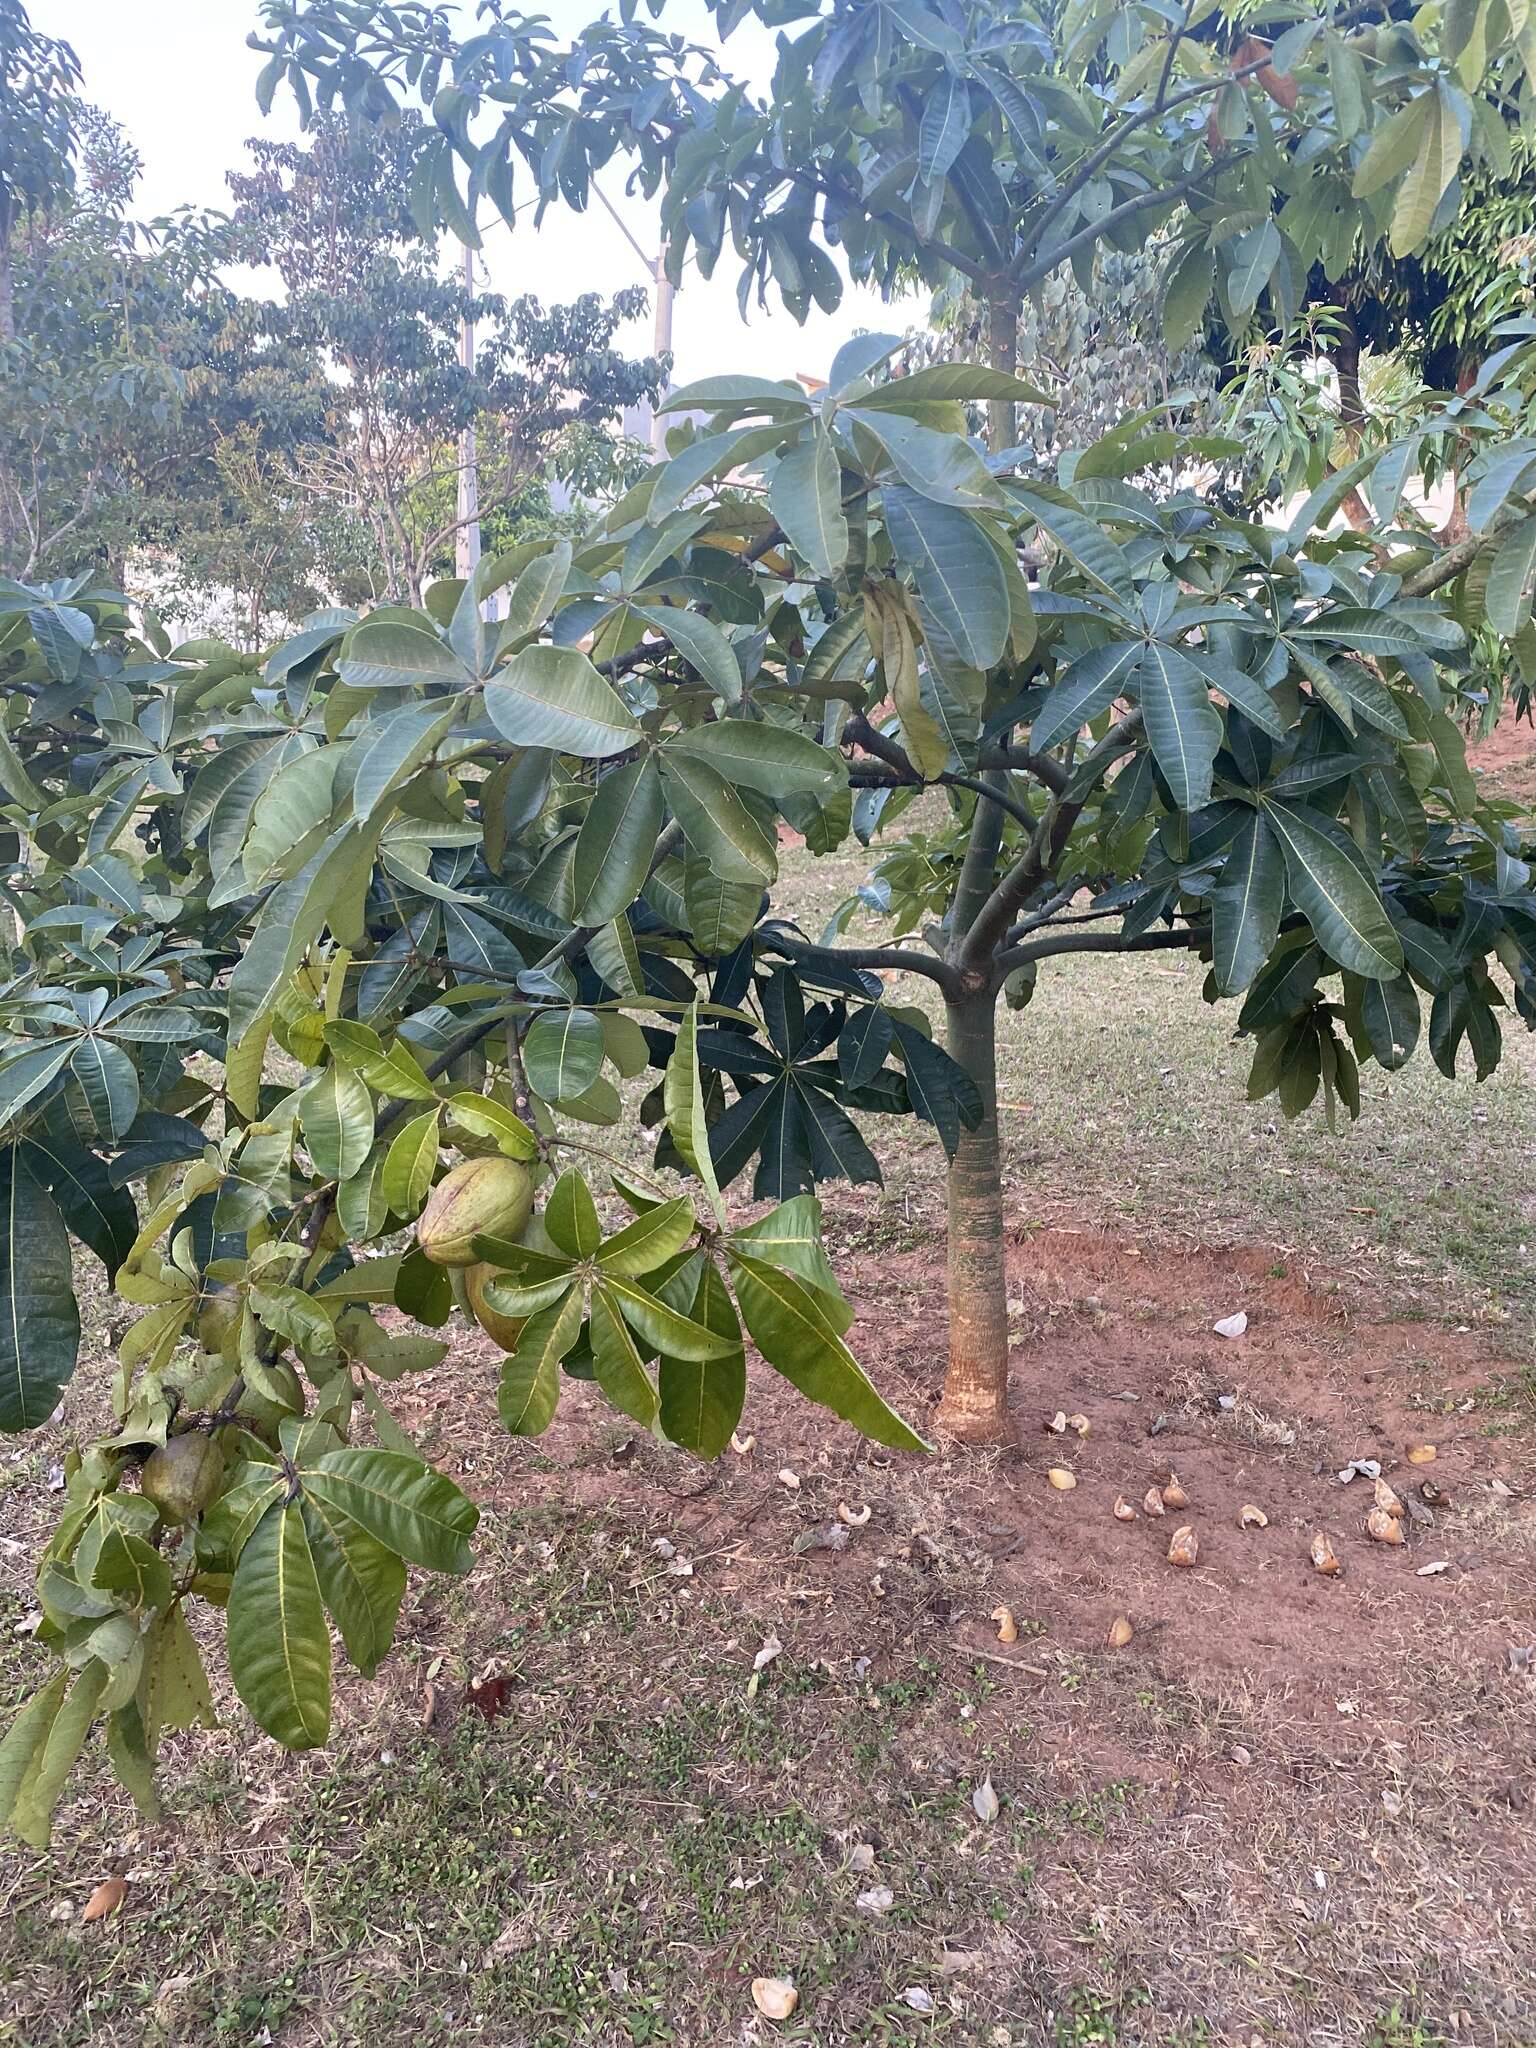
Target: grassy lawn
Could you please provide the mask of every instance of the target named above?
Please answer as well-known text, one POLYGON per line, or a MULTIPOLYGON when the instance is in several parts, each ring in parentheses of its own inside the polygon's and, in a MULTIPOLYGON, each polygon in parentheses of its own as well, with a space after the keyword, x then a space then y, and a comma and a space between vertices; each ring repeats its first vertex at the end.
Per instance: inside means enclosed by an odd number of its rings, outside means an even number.
MULTIPOLYGON (((577 1412, 546 1447, 476 1437, 473 1404, 455 1382, 442 1438, 488 1512, 471 1580, 411 1594, 396 1655, 372 1685, 346 1674, 330 1751, 287 1761, 233 1710, 224 1729, 174 1743, 164 1822, 139 1822, 103 1772, 82 1774, 48 1856, 0 1855, 0 2040, 31 2048, 453 2041, 486 2048, 943 2041, 989 2048, 1319 2043, 1319 2048, 1536 2048, 1536 1891, 1520 1777, 1536 1727, 1536 1683, 1501 1676, 1503 1644, 1536 1634, 1528 1486, 1501 1520, 1472 1500, 1495 1456, 1531 1479, 1530 1336, 1536 1263, 1536 1065, 1522 1033, 1487 1087, 1445 1083, 1423 1060, 1395 1079, 1367 1073, 1362 1121, 1331 1136, 1318 1116, 1292 1128, 1243 1098, 1247 1056, 1189 964, 1055 963, 1028 1012, 1006 1021, 1003 1078, 1011 1208, 1027 1283, 1033 1232, 1098 1231, 1127 1251, 1264 1248, 1263 1270, 1305 1275, 1323 1317, 1334 1298, 1423 1325, 1424 1359, 1465 1386, 1467 1513, 1454 1532, 1465 1587, 1420 1634, 1422 1582, 1383 1579, 1381 1639, 1366 1642, 1377 1585, 1362 1564, 1332 1667, 1312 1685, 1273 1649, 1204 1664, 1156 1612, 1133 1663, 1104 1653, 1100 1610, 1130 1596, 1070 1535, 998 1545, 1035 1464, 962 1457, 912 1475, 753 1396, 759 1452, 716 1476, 577 1412), (845 1559, 806 1546, 843 1493, 877 1503, 869 1538, 845 1559), (800 2009, 780 2027, 755 2018, 750 1979, 792 1975, 800 2009), (129 1881, 121 1912, 82 1926, 84 1898, 112 1870, 129 1881), (987 1614, 1000 1596, 1015 1603, 1020 1637, 1002 1654, 987 1614), (793 1496, 772 1475, 793 1455, 807 1478, 793 1496), (1520 1570, 1485 1586, 1480 1557, 1514 1560, 1520 1570), (972 1803, 989 1777, 1003 1801, 990 1821, 972 1803), (656 1540, 674 1543, 697 1569, 675 1574, 656 1540)), ((936 1152, 906 1127, 871 1126, 888 1187, 832 1197, 832 1241, 858 1267, 860 1301, 913 1302, 906 1338, 938 1370, 942 1184, 936 1152)), ((8 1707, 32 1684, 27 1559, 48 1515, 59 1431, 0 1465, 0 1695, 8 1707)), ((1329 1458, 1306 1436, 1287 1453, 1214 1446, 1260 1499, 1329 1480, 1329 1458)), ((1124 1385, 1120 1325, 1092 1304, 1073 1307, 1071 1369, 1100 1390, 1124 1385)), ((862 867, 798 861, 796 911, 812 933, 862 867)), ((1139 1355, 1190 1338, 1167 1303, 1140 1308, 1139 1355)), ((1193 1405, 1181 1421, 1192 1461, 1210 1447, 1193 1405)), ((88 1411, 105 1375, 87 1368, 71 1416, 88 1411)))

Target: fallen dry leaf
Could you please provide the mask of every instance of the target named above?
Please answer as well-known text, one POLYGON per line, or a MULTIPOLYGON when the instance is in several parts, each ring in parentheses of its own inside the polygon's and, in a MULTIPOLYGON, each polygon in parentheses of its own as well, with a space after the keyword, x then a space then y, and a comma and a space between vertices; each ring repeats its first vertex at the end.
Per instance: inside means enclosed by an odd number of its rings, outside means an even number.
POLYGON ((787 1978, 760 1978, 751 1981, 751 1995, 756 2008, 764 2017, 776 2021, 787 2020, 794 2012, 798 2003, 798 1994, 792 1980, 787 1978))
POLYGON ((1123 1522, 1129 1522, 1137 1519, 1136 1511, 1121 1495, 1116 1498, 1112 1511, 1115 1518, 1123 1522))
POLYGON ((989 1775, 974 1788, 971 1797, 973 1810, 981 1821, 990 1822, 996 1820, 1000 1811, 1000 1802, 989 1775))
POLYGON ((1437 1455, 1437 1447, 1431 1443, 1420 1443, 1408 1447, 1406 1454, 1408 1462, 1417 1466, 1426 1465, 1433 1462, 1437 1455))
POLYGON ((1165 1508, 1177 1511, 1189 1506, 1189 1498, 1175 1474, 1171 1473, 1168 1480, 1160 1489, 1162 1500, 1165 1508))
POLYGON ((1495 1477, 1490 1482, 1490 1489, 1497 1498, 1509 1500, 1515 1497, 1513 1489, 1501 1478, 1495 1477))
POLYGON ((1131 1623, 1125 1615, 1119 1615, 1112 1621, 1107 1636, 1107 1645, 1114 1650, 1127 1646, 1133 1639, 1134 1631, 1131 1623))
POLYGON ((1245 1311, 1240 1310, 1219 1320, 1213 1325, 1214 1333, 1228 1339, 1234 1339, 1243 1335, 1247 1331, 1248 1319, 1245 1311))
POLYGON ((861 1528, 869 1522, 872 1510, 868 1503, 857 1509, 850 1508, 847 1503, 840 1501, 837 1510, 838 1520, 849 1528, 861 1528))
POLYGON ((114 1874, 98 1884, 91 1894, 81 1913, 81 1922, 88 1923, 104 1919, 117 1911, 122 1905, 126 1895, 127 1887, 123 1876, 114 1874))
POLYGON ((1184 1525, 1175 1531, 1169 1545, 1168 1560, 1173 1566, 1190 1567, 1197 1563, 1199 1545, 1198 1537, 1192 1526, 1184 1525))
POLYGON ((1266 1513, 1256 1505, 1249 1503, 1242 1506, 1239 1516, 1239 1526, 1244 1529, 1262 1529, 1268 1527, 1268 1518, 1266 1513))
POLYGON ((849 1859, 849 1868, 857 1874, 866 1874, 873 1870, 877 1854, 872 1844, 857 1844, 851 1851, 849 1859))
POLYGON ((781 1655, 784 1647, 780 1638, 775 1634, 770 1634, 754 1657, 753 1664, 753 1672, 760 1672, 781 1655))
POLYGON ((1417 1568, 1416 1575, 1422 1577, 1434 1576, 1446 1572, 1450 1567, 1450 1560, 1441 1559, 1429 1562, 1417 1568))
POLYGON ((920 1986, 908 1986, 901 1993, 902 2002, 914 2011, 925 2014, 932 2014, 935 2009, 935 2003, 930 1992, 920 1986))
POLYGON ((1341 1567, 1331 1539, 1324 1531, 1318 1531, 1312 1536, 1309 1552, 1312 1564, 1319 1573, 1325 1575, 1336 1575, 1341 1567))
POLYGON ((1000 1605, 992 1610, 991 1618, 998 1626, 998 1641, 1005 1643, 1012 1643, 1018 1640, 1018 1628, 1016 1620, 1010 1608, 1005 1605, 1000 1605))
POLYGON ((1162 1516, 1165 1512, 1164 1498, 1160 1489, 1155 1485, 1148 1488, 1143 1500, 1143 1511, 1150 1516, 1162 1516))
POLYGON ((1403 1502, 1392 1487, 1383 1479, 1377 1479, 1374 1485, 1373 1494, 1375 1508, 1383 1512, 1393 1519, 1402 1520, 1406 1512, 1403 1502))
POLYGON ((855 1902, 857 1910, 871 1917, 881 1917, 895 1904, 894 1892, 887 1886, 873 1886, 858 1895, 855 1902))
POLYGON ((1373 1507, 1367 1515, 1365 1525, 1367 1533, 1376 1541, 1391 1545, 1401 1545, 1406 1541, 1401 1523, 1391 1512, 1381 1507, 1373 1507))
POLYGON ((1065 1492, 1075 1489, 1078 1482, 1075 1474, 1066 1468, 1054 1467, 1047 1471, 1048 1482, 1054 1490, 1065 1492))

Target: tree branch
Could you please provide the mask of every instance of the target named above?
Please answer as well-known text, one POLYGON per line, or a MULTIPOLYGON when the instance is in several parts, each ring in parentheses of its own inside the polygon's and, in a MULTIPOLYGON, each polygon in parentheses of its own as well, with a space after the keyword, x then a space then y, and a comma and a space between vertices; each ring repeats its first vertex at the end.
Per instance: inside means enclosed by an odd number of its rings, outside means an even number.
POLYGON ((951 965, 932 954, 900 946, 859 948, 821 946, 784 935, 779 927, 758 936, 765 949, 781 953, 790 960, 814 961, 820 959, 850 968, 877 971, 885 970, 917 973, 937 983, 948 996, 961 991, 961 978, 951 965))
POLYGON ((1018 967, 1046 958, 1069 954, 1094 952, 1120 954, 1148 951, 1194 948, 1210 936, 1206 928, 1157 929, 1132 935, 1091 932, 1066 932, 1007 949, 997 955, 993 972, 999 981, 1018 967))

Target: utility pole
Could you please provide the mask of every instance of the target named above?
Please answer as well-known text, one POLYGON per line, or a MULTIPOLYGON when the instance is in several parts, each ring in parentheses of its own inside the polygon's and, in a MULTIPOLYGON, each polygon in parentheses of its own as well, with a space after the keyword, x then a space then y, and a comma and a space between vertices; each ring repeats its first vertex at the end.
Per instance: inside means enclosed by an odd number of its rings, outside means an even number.
MULTIPOLYGON (((472 416, 460 433, 457 494, 456 569, 459 576, 467 581, 474 575, 481 558, 481 535, 479 513, 477 433, 472 416)), ((475 288, 473 250, 466 244, 463 251, 463 283, 467 299, 461 323, 461 363, 467 374, 475 369, 475 330, 471 305, 475 288)))
MULTIPOLYGON (((657 256, 653 273, 655 284, 655 311, 653 353, 658 357, 671 354, 674 287, 666 272, 666 249, 664 243, 657 256)), ((658 411, 653 414, 651 438, 652 451, 659 458, 665 455, 666 422, 658 411)))

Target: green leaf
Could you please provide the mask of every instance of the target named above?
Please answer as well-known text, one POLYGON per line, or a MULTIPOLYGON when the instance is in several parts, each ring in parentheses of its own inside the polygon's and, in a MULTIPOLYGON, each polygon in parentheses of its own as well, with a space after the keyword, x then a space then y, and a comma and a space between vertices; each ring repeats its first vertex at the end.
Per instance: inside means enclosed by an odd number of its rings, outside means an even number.
POLYGON ((397 1556, 346 1515, 315 1496, 302 1502, 303 1519, 321 1595, 340 1633, 349 1658, 365 1677, 372 1677, 391 1647, 406 1582, 405 1566, 397 1556))
POLYGON ((648 873, 663 825, 664 804, 659 771, 649 756, 609 772, 600 781, 577 836, 569 871, 572 894, 570 917, 578 924, 601 927, 627 909, 639 894, 648 873))
POLYGON ((15 1432, 39 1427, 54 1410, 60 1391, 74 1372, 81 1330, 68 1234, 59 1209, 45 1187, 33 1177, 17 1147, 0 1150, 0 1431, 15 1432))
POLYGON ((523 569, 508 598, 506 613, 499 636, 499 647, 507 648, 538 630, 548 618, 564 589, 571 568, 572 548, 570 540, 562 539, 523 569))
POLYGON ((112 1278, 134 1244, 139 1226, 135 1206, 127 1189, 114 1185, 104 1160, 71 1142, 39 1129, 21 1143, 21 1160, 29 1174, 53 1196, 71 1233, 94 1252, 112 1278))
POLYGON ((922 600, 949 638, 962 661, 975 669, 989 670, 1001 659, 1010 631, 1011 609, 1004 567, 982 527, 972 514, 892 486, 883 495, 886 529, 896 559, 911 572, 922 600))
POLYGON ((391 1141, 382 1170, 382 1190, 391 1211, 402 1220, 411 1221, 419 1214, 435 1177, 440 1143, 439 1110, 434 1108, 406 1121, 391 1141))
POLYGON ((462 1090, 449 1098, 446 1106, 452 1122, 474 1134, 493 1138, 504 1156, 529 1162, 538 1156, 538 1139, 525 1122, 496 1098, 462 1090))
POLYGON ((661 758, 664 763, 685 758, 703 763, 730 783, 772 798, 801 794, 825 797, 844 782, 845 770, 840 756, 804 733, 746 717, 723 718, 670 737, 661 758))
POLYGON ((879 443, 902 482, 922 496, 939 503, 971 508, 995 507, 1002 503, 1002 493, 975 448, 960 435, 941 432, 894 413, 866 407, 861 399, 859 406, 844 408, 844 417, 858 421, 879 443))
POLYGON ((1049 493, 1039 486, 1014 493, 1021 507, 1092 582, 1120 601, 1129 603, 1135 587, 1129 560, 1121 549, 1097 523, 1064 499, 1065 493, 1049 493))
POLYGON ((815 579, 835 577, 847 560, 850 530, 841 504, 841 464, 827 432, 819 424, 783 458, 774 471, 769 492, 769 510, 815 579))
POLYGON ((725 1210, 711 1154, 702 1078, 697 1053, 698 1004, 696 999, 682 1018, 663 1082, 663 1104, 668 1128, 680 1156, 703 1183, 718 1223, 724 1227, 725 1210))
POLYGON ((1234 238, 1230 245, 1231 263, 1227 275, 1227 291, 1234 314, 1243 319, 1252 311, 1268 282, 1281 253, 1281 238, 1273 218, 1268 218, 1257 227, 1234 238))
POLYGON ((709 1359, 725 1356, 730 1348, 726 1340, 687 1318, 635 1282, 606 1272, 601 1287, 649 1348, 682 1359, 709 1359))
POLYGON ((337 672, 348 686, 358 689, 413 687, 428 684, 447 684, 457 689, 469 688, 474 679, 446 642, 426 627, 393 621, 362 622, 348 634, 336 663, 337 672))
POLYGON ((667 803, 681 825, 689 847, 709 862, 723 880, 736 883, 771 882, 777 875, 777 852, 775 838, 746 805, 735 786, 697 756, 668 749, 659 756, 667 803))
POLYGON ((652 1272, 675 1257, 695 1234, 696 1224, 692 1200, 685 1196, 660 1203, 602 1243, 596 1255, 599 1266, 608 1274, 637 1276, 652 1272))
POLYGON ((537 1016, 522 1042, 524 1068, 530 1087, 546 1102, 557 1103, 583 1095, 599 1077, 605 1056, 604 1032, 600 1019, 590 1010, 574 1007, 537 1016))
POLYGON ((335 1331, 328 1307, 299 1288, 269 1280, 259 1280, 249 1290, 250 1305, 264 1326, 306 1351, 324 1356, 336 1351, 335 1331))
POLYGON ((1357 199, 1367 197, 1402 174, 1419 154, 1428 128, 1437 126, 1435 95, 1431 91, 1420 94, 1395 111, 1374 131, 1370 144, 1355 169, 1351 194, 1357 199))
POLYGON ((352 796, 354 817, 366 819, 428 759, 455 725, 461 708, 456 700, 448 704, 406 705, 368 723, 351 746, 349 765, 353 769, 352 796))
POLYGON ((25 1105, 43 1092, 60 1073, 70 1058, 79 1040, 75 1036, 47 1042, 8 1058, 0 1066, 0 1125, 11 1123, 25 1105))
POLYGON ((773 449, 785 438, 786 426, 777 422, 767 426, 748 426, 699 438, 667 462, 658 475, 646 509, 647 524, 662 524, 700 485, 773 449))
POLYGON ((503 1362, 498 1393, 498 1409, 503 1426, 515 1437, 539 1436, 553 1420, 560 1394, 560 1364, 578 1341, 583 1319, 582 1290, 572 1286, 561 1303, 530 1316, 513 1351, 503 1362))
POLYGON ((595 1377, 606 1398, 621 1412, 649 1429, 655 1421, 659 1410, 659 1400, 617 1301, 605 1286, 595 1286, 591 1294, 590 1337, 595 1377))
POLYGON ((1390 245, 1393 255, 1401 259, 1419 248, 1428 236, 1442 198, 1457 175, 1469 136, 1470 112, 1462 95, 1442 79, 1431 94, 1423 96, 1428 109, 1419 124, 1420 134, 1403 178, 1391 220, 1390 245))
POLYGON ((350 1516, 383 1546, 408 1562, 437 1571, 462 1574, 473 1562, 469 1541, 478 1521, 478 1510, 447 1477, 401 1451, 346 1448, 326 1453, 300 1473, 305 1495, 350 1516))
POLYGON ((630 607, 635 614, 669 639, 675 649, 694 667, 712 690, 729 704, 738 704, 742 696, 743 680, 738 657, 729 639, 711 619, 682 607, 635 603, 630 607))
POLYGON ((968 84, 954 70, 946 69, 925 96, 918 134, 918 175, 925 184, 938 183, 947 177, 969 134, 971 113, 968 84))
POLYGON ((367 1025, 344 1019, 328 1022, 325 1028, 326 1043, 336 1057, 351 1066, 380 1094, 398 1100, 435 1101, 437 1092, 410 1050, 397 1040, 386 1050, 378 1034, 367 1025))
POLYGON ((767 1261, 749 1257, 733 1245, 727 1251, 738 1303, 747 1328, 763 1357, 807 1396, 828 1408, 875 1441, 896 1449, 921 1451, 929 1446, 889 1408, 826 1318, 819 1294, 796 1275, 767 1261))
POLYGON ((517 745, 550 749, 590 758, 604 758, 633 746, 640 735, 639 724, 585 654, 574 648, 535 644, 514 655, 485 688, 485 711, 500 734, 517 745))
POLYGON ((683 1360, 662 1352, 658 1368, 660 1423, 667 1438, 705 1458, 714 1458, 726 1448, 741 1416, 746 1393, 746 1367, 739 1323, 727 1289, 712 1259, 701 1258, 696 1282, 687 1305, 688 1318, 732 1346, 724 1355, 708 1360, 683 1360))
POLYGON ((1336 963, 1370 980, 1392 980, 1403 970, 1403 948, 1381 902, 1380 894, 1353 842, 1320 814, 1272 799, 1265 801, 1265 814, 1284 847, 1291 898, 1310 924, 1320 946, 1336 963))
POLYGON ((1536 568, 1536 517, 1527 517, 1499 542, 1489 574, 1484 596, 1485 612, 1489 623, 1500 633, 1513 639, 1526 625, 1532 616, 1532 583, 1536 568))
POLYGON ((576 1169, 569 1169, 559 1176, 548 1196, 543 1214, 543 1223, 549 1238, 560 1252, 572 1259, 589 1259, 595 1255, 602 1241, 601 1227, 591 1193, 582 1175, 576 1169))
POLYGON ((1069 665, 1056 680, 1035 718, 1030 735, 1031 748, 1038 753, 1045 752, 1095 719, 1124 693, 1143 651, 1143 642, 1119 642, 1092 651, 1069 665))
POLYGON ((760 413, 788 416, 810 412, 811 400, 795 381, 777 382, 749 375, 723 375, 700 380, 669 393, 656 409, 659 414, 680 411, 760 413))
POLYGON ((754 928, 764 901, 761 881, 755 878, 747 883, 725 881, 702 859, 694 856, 684 862, 682 921, 701 956, 718 958, 733 951, 754 928))
POLYGON ((246 1541, 234 1573, 227 1608, 229 1668, 236 1692, 260 1725, 286 1748, 301 1749, 321 1745, 329 1734, 332 1655, 320 1586, 300 1504, 296 1500, 269 1510, 246 1541))
POLYGON ((794 1273, 817 1293, 824 1319, 842 1336, 853 1322, 853 1311, 842 1295, 823 1244, 821 1202, 812 1194, 801 1194, 781 1202, 765 1216, 735 1228, 732 1239, 751 1257, 764 1260, 794 1273))
POLYGON ((316 1171, 326 1180, 347 1180, 361 1171, 367 1160, 374 1140, 374 1108, 372 1094, 357 1073, 333 1061, 304 1092, 300 1112, 304 1138, 316 1171))
POLYGON ((1161 310, 1165 344, 1170 355, 1177 356, 1189 345, 1201 324, 1214 287, 1214 255, 1208 244, 1201 238, 1188 243, 1168 270, 1163 289, 1161 310))
POLYGON ((1224 863, 1219 884, 1211 893, 1213 968, 1217 986, 1223 994, 1235 994, 1248 988, 1273 951, 1284 903, 1285 862, 1283 848, 1260 814, 1256 812, 1241 828, 1224 863))
POLYGON ((1422 1019, 1418 991, 1407 972, 1392 981, 1365 981, 1361 994, 1361 1016, 1375 1060, 1385 1071, 1394 1071, 1406 1064, 1413 1054, 1420 1034, 1422 1019))
POLYGON ((92 1659, 72 1682, 68 1670, 62 1670, 28 1703, 0 1747, 0 1815, 23 1841, 40 1852, 49 1845, 52 1813, 88 1734, 110 1676, 105 1664, 92 1659))
POLYGON ((125 1137, 138 1112, 140 1097, 139 1075, 131 1057, 119 1046, 92 1031, 77 1041, 70 1062, 70 1076, 81 1092, 90 1127, 106 1143, 116 1145, 125 1137))
POLYGON ((1146 646, 1135 671, 1148 742, 1175 800, 1185 812, 1196 811, 1210 802, 1213 763, 1223 737, 1222 719, 1211 701, 1205 678, 1178 650, 1155 641, 1146 646))

